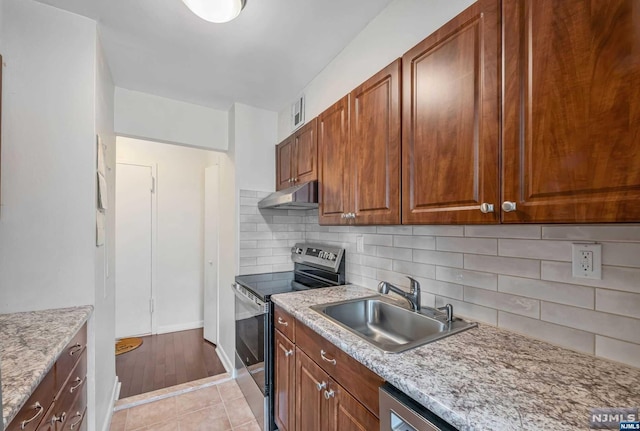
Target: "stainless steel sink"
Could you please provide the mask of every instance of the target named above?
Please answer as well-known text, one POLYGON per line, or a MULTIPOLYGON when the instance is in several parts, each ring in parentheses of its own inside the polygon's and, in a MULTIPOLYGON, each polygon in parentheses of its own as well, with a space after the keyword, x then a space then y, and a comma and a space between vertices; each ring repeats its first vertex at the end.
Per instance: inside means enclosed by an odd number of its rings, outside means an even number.
POLYGON ((418 312, 411 311, 396 304, 386 297, 378 296, 369 297, 312 306, 311 308, 325 317, 357 335, 385 352, 396 353, 405 351, 440 339, 476 326, 478 325, 456 318, 450 322, 446 322, 446 318, 436 310, 424 307, 418 312))

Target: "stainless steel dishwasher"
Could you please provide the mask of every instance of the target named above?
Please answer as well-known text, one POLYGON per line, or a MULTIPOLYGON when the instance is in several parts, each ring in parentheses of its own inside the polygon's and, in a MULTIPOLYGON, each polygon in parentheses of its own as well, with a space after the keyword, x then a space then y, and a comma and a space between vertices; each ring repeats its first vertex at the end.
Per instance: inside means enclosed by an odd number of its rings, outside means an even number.
POLYGON ((456 428, 449 424, 433 413, 393 386, 388 383, 379 388, 380 422, 380 431, 456 431, 456 428))

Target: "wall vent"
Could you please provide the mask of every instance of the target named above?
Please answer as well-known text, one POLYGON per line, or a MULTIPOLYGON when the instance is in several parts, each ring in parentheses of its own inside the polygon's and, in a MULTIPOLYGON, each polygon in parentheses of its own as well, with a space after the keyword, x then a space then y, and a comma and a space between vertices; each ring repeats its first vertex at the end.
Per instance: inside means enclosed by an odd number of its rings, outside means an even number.
POLYGON ((304 95, 302 95, 293 103, 291 108, 292 114, 292 127, 294 131, 303 125, 305 121, 304 114, 305 108, 304 110, 305 100, 304 95))

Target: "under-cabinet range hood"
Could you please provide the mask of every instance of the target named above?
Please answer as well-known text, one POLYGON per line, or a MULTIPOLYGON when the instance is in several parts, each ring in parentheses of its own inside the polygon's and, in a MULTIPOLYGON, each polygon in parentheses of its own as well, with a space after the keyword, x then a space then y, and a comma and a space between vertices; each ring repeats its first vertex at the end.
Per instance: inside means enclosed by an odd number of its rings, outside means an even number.
POLYGON ((297 210, 313 209, 318 207, 318 195, 317 191, 318 185, 318 181, 311 181, 282 190, 273 193, 258 202, 258 208, 298 209, 297 210))

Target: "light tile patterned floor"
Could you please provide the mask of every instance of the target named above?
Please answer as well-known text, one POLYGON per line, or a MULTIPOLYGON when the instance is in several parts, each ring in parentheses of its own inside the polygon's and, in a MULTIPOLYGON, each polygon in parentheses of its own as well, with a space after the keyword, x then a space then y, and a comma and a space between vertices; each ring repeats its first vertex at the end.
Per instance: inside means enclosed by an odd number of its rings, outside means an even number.
MULTIPOLYGON (((116 411, 113 416, 110 431, 249 431, 261 431, 242 393, 234 380, 230 380, 217 378, 218 382, 214 385, 171 396, 155 401, 116 411)), ((143 395, 120 400, 116 404, 116 408, 129 404, 143 402, 151 397, 166 396, 174 392, 189 390, 196 386, 185 384, 143 395)), ((216 378, 210 378, 195 383, 208 384, 216 378)))

